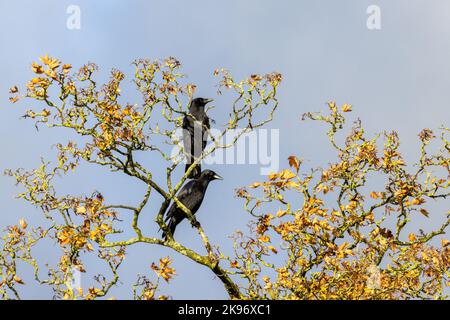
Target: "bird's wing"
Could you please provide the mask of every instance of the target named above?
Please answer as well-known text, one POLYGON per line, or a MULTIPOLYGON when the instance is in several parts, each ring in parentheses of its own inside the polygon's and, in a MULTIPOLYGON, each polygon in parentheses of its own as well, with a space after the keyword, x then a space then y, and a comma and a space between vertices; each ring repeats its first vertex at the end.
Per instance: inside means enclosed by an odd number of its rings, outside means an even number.
POLYGON ((208 134, 207 131, 209 131, 210 127, 210 120, 208 116, 205 116, 205 118, 203 122, 203 127, 204 125, 203 131, 204 129, 202 144, 202 152, 205 148, 207 143, 208 138, 208 134))
POLYGON ((183 129, 190 129, 192 127, 191 118, 189 115, 185 115, 183 119, 182 126, 183 129))
POLYGON ((203 125, 208 129, 210 129, 210 119, 206 114, 205 117, 203 125))
MULTIPOLYGON (((185 206, 189 208, 188 203, 190 202, 189 198, 191 198, 191 194, 193 193, 195 182, 194 180, 190 180, 185 186, 184 185, 177 195, 178 200, 184 204, 185 206)), ((176 203, 174 202, 171 206, 166 215, 165 220, 166 221, 175 216, 179 208, 178 208, 176 203)))
MULTIPOLYGON (((184 151, 186 155, 193 155, 194 149, 193 145, 194 141, 193 137, 194 125, 190 116, 186 115, 183 119, 183 125, 182 123, 183 133, 183 141, 184 151)), ((188 157, 187 162, 189 164, 193 162, 193 159, 190 157, 188 157)))

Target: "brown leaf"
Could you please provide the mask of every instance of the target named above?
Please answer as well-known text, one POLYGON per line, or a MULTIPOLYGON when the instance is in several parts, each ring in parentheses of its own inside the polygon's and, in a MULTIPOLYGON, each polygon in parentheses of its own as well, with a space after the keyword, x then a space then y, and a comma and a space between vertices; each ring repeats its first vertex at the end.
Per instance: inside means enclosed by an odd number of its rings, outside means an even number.
POLYGON ((421 208, 423 209, 420 209, 420 213, 426 217, 428 218, 429 216, 429 212, 425 209, 421 208))
POLYGON ((300 162, 298 158, 295 156, 290 156, 288 157, 289 165, 294 168, 295 168, 298 173, 298 171, 300 166, 300 162))

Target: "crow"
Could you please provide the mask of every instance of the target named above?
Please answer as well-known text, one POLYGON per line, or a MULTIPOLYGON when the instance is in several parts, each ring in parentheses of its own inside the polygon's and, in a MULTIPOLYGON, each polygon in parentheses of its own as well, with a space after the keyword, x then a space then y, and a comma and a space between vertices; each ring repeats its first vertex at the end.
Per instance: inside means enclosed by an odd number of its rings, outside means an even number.
MULTIPOLYGON (((190 210, 193 215, 197 212, 203 200, 207 188, 210 181, 215 180, 220 180, 224 179, 212 170, 204 170, 197 179, 193 179, 187 182, 178 193, 177 198, 182 203, 190 210)), ((182 209, 178 208, 177 204, 173 203, 167 212, 165 217, 165 221, 172 235, 174 234, 176 227, 186 216, 182 209)), ((163 239, 167 240, 167 234, 163 231, 163 239)))
MULTIPOLYGON (((194 161, 201 156, 202 153, 206 146, 206 137, 205 133, 210 129, 210 120, 206 114, 205 109, 206 104, 214 100, 212 99, 196 98, 191 101, 189 109, 189 113, 184 116, 182 125, 183 131, 183 138, 184 148, 187 159, 185 169, 185 173, 194 161)), ((193 169, 187 178, 194 179, 198 178, 201 172, 201 167, 199 163, 193 169)))

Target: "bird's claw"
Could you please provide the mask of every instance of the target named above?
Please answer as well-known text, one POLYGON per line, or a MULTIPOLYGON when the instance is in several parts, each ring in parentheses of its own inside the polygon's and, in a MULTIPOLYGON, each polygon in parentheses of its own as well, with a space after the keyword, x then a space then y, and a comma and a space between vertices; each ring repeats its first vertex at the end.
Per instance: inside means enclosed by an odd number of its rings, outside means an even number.
POLYGON ((197 221, 193 221, 191 224, 193 228, 196 227, 194 228, 199 228, 200 227, 200 223, 197 221))

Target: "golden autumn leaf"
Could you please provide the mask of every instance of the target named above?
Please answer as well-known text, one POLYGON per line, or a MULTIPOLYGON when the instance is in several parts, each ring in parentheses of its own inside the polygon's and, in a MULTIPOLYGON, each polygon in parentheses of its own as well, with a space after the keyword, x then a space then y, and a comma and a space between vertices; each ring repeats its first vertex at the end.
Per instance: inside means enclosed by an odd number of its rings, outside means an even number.
POLYGON ((11 103, 16 103, 19 99, 17 96, 15 97, 10 97, 9 100, 11 103))
POLYGON ((272 251, 273 253, 277 254, 278 252, 276 248, 272 246, 268 246, 268 249, 272 251))
POLYGON ((352 105, 346 104, 344 104, 341 108, 342 111, 345 112, 351 112, 352 110, 352 105))
POLYGON ((422 208, 418 211, 420 211, 420 213, 426 217, 429 217, 429 212, 425 209, 422 208))
POLYGON ((37 74, 40 74, 44 72, 44 71, 43 67, 35 62, 33 62, 32 65, 32 71, 37 74))
POLYGON ((260 75, 256 74, 253 74, 250 76, 251 80, 255 81, 259 81, 263 79, 262 78, 260 75))
POLYGON ((259 236, 258 240, 265 243, 270 242, 270 237, 269 237, 265 235, 260 237, 259 236))
POLYGON ((409 241, 412 242, 416 241, 416 236, 412 233, 411 232, 408 236, 409 241))
POLYGON ((256 188, 260 186, 262 184, 260 183, 256 182, 254 183, 250 185, 249 184, 249 188, 256 188))
POLYGON ((60 66, 60 61, 54 58, 48 57, 48 55, 46 55, 41 57, 40 56, 40 60, 51 69, 53 70, 60 66))
POLYGON ((93 287, 91 287, 88 289, 90 294, 94 296, 97 296, 103 294, 103 291, 101 289, 93 287))
POLYGON ((373 191, 373 192, 370 193, 371 198, 376 199, 380 198, 379 197, 379 194, 378 193, 373 191))
POLYGON ((62 69, 63 73, 67 74, 70 70, 72 67, 72 65, 70 64, 64 64, 62 67, 62 69))
POLYGON ((21 278, 19 276, 15 275, 13 277, 14 282, 18 283, 19 284, 25 284, 21 278))
POLYGON ((277 215, 277 217, 282 217, 287 214, 287 210, 278 210, 277 215))
POLYGON ((281 172, 280 171, 279 177, 280 175, 280 179, 287 180, 291 179, 295 177, 297 177, 295 176, 297 175, 290 170, 286 169, 281 172))
POLYGON ((269 174, 268 179, 272 181, 272 180, 276 180, 279 176, 279 174, 277 173, 271 173, 273 174, 269 174))
POLYGON ((42 116, 44 117, 48 117, 51 113, 49 110, 45 109, 42 111, 42 116))
POLYGON ((173 261, 168 257, 164 258, 160 258, 160 262, 158 267, 155 263, 152 263, 151 268, 155 271, 157 275, 162 277, 166 282, 169 282, 173 276, 174 275, 176 274, 175 269, 170 267, 170 265, 173 261))
POLYGON ((76 213, 79 214, 85 214, 87 210, 86 209, 84 206, 80 206, 76 208, 76 213))
POLYGON ((294 168, 295 168, 297 172, 299 171, 300 163, 299 159, 295 156, 290 156, 288 157, 289 165, 294 168))
POLYGON ((26 229, 28 225, 26 221, 24 219, 20 219, 19 221, 19 225, 20 225, 22 229, 26 229))

